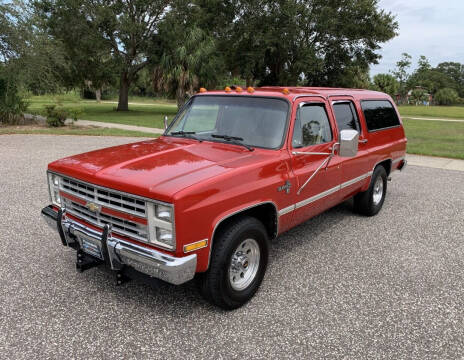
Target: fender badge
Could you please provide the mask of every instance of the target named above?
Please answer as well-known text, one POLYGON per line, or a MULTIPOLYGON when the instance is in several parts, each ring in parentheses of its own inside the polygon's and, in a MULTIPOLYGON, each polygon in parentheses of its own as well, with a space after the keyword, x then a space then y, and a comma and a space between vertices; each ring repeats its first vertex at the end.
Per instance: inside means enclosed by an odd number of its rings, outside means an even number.
POLYGON ((101 211, 101 206, 98 205, 92 202, 87 202, 87 205, 86 203, 85 207, 92 212, 96 213, 101 211))
POLYGON ((284 185, 281 186, 277 188, 278 193, 279 192, 284 191, 288 194, 290 193, 291 185, 290 181, 287 180, 284 185))

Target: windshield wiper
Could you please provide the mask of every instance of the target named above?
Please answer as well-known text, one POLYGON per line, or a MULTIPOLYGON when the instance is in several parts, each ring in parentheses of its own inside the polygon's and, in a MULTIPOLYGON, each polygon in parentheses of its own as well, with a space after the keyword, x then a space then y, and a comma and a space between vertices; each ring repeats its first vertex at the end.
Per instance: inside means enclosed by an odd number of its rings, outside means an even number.
POLYGON ((240 142, 244 140, 244 139, 240 137, 231 136, 227 135, 219 134, 212 134, 211 137, 216 138, 224 139, 224 140, 236 145, 242 146, 249 150, 250 151, 254 151, 254 148, 246 144, 240 142))
POLYGON ((196 132, 190 131, 174 131, 176 132, 172 132, 168 135, 176 136, 180 136, 196 140, 200 142, 204 141, 192 135, 196 134, 196 132))

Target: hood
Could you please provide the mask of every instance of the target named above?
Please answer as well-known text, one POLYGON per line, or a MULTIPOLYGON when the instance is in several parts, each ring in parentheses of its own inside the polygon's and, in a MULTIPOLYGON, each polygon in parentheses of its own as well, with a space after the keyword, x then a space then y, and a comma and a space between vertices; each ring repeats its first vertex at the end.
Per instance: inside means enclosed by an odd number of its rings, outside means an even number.
POLYGON ((239 146, 227 144, 208 142, 200 142, 189 139, 166 137, 161 137, 155 140, 145 141, 107 148, 64 158, 49 164, 49 170, 98 185, 122 191, 165 201, 170 201, 175 193, 191 185, 225 173, 250 162, 254 162, 266 155, 258 149, 253 152, 239 146))

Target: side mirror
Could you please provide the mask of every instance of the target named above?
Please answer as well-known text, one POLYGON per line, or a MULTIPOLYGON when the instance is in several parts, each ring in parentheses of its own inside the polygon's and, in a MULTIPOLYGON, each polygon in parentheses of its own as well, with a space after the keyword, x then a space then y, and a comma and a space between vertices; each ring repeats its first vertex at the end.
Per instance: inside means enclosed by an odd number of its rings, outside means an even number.
POLYGON ((344 157, 353 157, 357 155, 359 134, 356 130, 342 130, 340 133, 340 139, 339 156, 344 157))
POLYGON ((164 119, 164 129, 167 129, 168 125, 168 118, 165 114, 164 119))

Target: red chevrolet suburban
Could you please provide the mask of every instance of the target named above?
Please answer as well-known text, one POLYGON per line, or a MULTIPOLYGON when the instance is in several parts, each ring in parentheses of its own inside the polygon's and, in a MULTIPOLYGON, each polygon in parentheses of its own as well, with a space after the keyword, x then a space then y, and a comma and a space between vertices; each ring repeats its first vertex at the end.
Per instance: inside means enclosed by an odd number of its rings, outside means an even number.
POLYGON ((389 174, 405 167, 406 138, 398 111, 389 95, 372 91, 334 88, 274 87, 251 88, 228 87, 223 91, 207 91, 203 89, 188 101, 159 138, 89 152, 65 158, 49 164, 47 173, 51 204, 42 210, 43 217, 52 228, 58 231, 62 244, 77 250, 76 268, 81 271, 93 266, 105 264, 115 271, 117 282, 121 283, 129 276, 141 273, 174 284, 182 284, 196 277, 204 297, 222 308, 233 309, 242 305, 254 295, 263 279, 268 261, 269 240, 333 206, 354 197, 354 210, 368 216, 377 215, 384 202, 389 174))

